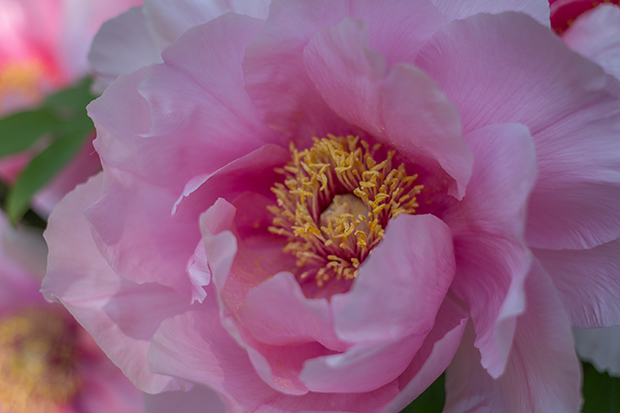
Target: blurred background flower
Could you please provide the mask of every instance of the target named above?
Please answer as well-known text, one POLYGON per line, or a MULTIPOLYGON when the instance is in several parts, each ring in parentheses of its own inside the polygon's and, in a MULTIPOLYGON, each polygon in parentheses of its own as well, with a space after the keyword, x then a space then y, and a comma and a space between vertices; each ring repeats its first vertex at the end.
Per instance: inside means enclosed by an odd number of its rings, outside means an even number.
POLYGON ((0 122, 0 181, 12 187, 7 197, 6 209, 14 222, 28 209, 32 195, 37 194, 34 207, 45 218, 63 195, 100 168, 98 157, 94 153, 89 137, 93 137, 92 126, 83 108, 93 98, 88 91, 89 83, 83 83, 75 93, 63 93, 60 99, 44 100, 52 93, 75 85, 81 78, 89 73, 88 52, 93 38, 103 22, 125 11, 131 6, 141 4, 141 0, 0 0, 0 115, 15 115, 0 122), (52 176, 59 174, 52 182, 52 176))
POLYGON ((41 279, 45 271, 46 246, 39 232, 21 227, 16 229, 10 226, 5 216, 0 214, 0 408, 3 413, 136 413, 143 412, 143 395, 102 352, 89 334, 85 332, 62 306, 45 302, 39 291, 41 279))

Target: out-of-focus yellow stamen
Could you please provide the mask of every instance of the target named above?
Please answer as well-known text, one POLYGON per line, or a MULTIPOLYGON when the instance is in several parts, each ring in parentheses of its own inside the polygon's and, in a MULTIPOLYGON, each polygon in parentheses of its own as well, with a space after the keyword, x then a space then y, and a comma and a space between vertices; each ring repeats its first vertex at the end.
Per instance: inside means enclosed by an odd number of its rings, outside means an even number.
POLYGON ((73 332, 69 331, 65 322, 57 313, 35 308, 31 308, 0 319, 0 405, 4 413, 48 413, 57 412, 59 408, 68 404, 80 388, 80 381, 75 368, 75 337, 73 332))
POLYGON ((272 189, 277 199, 277 204, 267 208, 274 214, 273 225, 268 229, 272 233, 289 237, 285 251, 297 256, 297 264, 303 271, 299 278, 305 279, 313 275, 319 287, 332 279, 352 279, 357 276, 359 267, 383 237, 388 221, 403 213, 412 215, 418 206, 416 196, 422 191, 423 185, 414 185, 417 175, 408 175, 403 164, 395 168, 392 163, 396 152, 390 150, 382 161, 376 160, 379 144, 371 148, 368 143, 354 136, 338 137, 329 134, 327 138, 315 139, 312 147, 300 152, 291 144, 291 161, 285 166, 275 170, 285 176, 284 183, 276 183, 272 189))
POLYGON ((18 97, 21 101, 35 102, 41 98, 40 82, 45 72, 45 67, 39 60, 25 60, 21 61, 10 62, 0 65, 0 113, 4 108, 4 100, 13 97, 18 97))

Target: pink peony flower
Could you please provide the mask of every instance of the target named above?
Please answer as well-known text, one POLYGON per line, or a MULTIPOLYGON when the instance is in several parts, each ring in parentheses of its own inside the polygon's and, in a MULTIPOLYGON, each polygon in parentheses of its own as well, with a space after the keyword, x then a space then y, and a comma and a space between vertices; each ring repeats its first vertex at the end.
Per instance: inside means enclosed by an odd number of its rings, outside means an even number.
MULTIPOLYGON (((134 6, 141 4, 142 0, 108 0, 86 1, 52 0, 0 0, 0 106, 0 114, 4 115, 37 106, 47 94, 72 84, 89 72, 87 54, 94 36, 103 22, 134 6)), ((99 160, 94 154, 90 141, 70 165, 44 190, 36 197, 35 208, 46 216, 58 201, 77 184, 85 181, 90 176, 100 170, 99 160)), ((40 147, 28 152, 5 158, 0 161, 0 179, 11 185, 40 147)))
MULTIPOLYGON (((549 29, 549 5, 543 1, 462 2, 446 0, 402 2, 274 0, 265 19, 236 13, 214 13, 207 23, 186 31, 162 53, 162 62, 119 77, 88 110, 99 132, 95 144, 105 171, 67 196, 52 214, 46 236, 51 254, 43 294, 64 304, 133 383, 148 393, 190 389, 184 412, 222 409, 208 389, 216 390, 229 412, 398 412, 446 370, 446 412, 578 412, 580 372, 570 328, 620 325, 618 246, 620 231, 620 105, 612 90, 618 85, 600 67, 569 50, 549 29)), ((123 73, 124 63, 110 63, 110 73, 123 73)))
POLYGON ((40 281, 45 271, 45 245, 40 235, 23 229, 18 230, 8 227, 5 216, 0 215, 0 232, 2 236, 0 247, 0 410, 5 413, 102 413, 106 412, 137 413, 144 410, 142 394, 101 351, 89 335, 75 321, 61 305, 47 303, 39 293, 40 281))

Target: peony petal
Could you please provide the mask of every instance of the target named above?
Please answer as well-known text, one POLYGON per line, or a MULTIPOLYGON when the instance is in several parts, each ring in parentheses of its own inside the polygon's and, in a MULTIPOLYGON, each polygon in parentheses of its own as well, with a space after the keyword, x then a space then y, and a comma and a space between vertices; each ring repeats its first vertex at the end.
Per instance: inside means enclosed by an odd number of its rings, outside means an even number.
POLYGON ((484 13, 496 14, 511 11, 519 12, 527 14, 539 22, 539 23, 548 27, 550 25, 549 18, 550 13, 548 0, 530 0, 526 1, 514 0, 496 0, 492 1, 482 0, 432 0, 434 5, 450 20, 460 19, 464 19, 477 14, 484 13))
POLYGON ((592 10, 581 15, 575 21, 563 35, 562 38, 567 45, 573 50, 590 59, 597 63, 609 74, 620 80, 620 7, 610 4, 602 4, 592 10))
POLYGON ((339 393, 343 394, 367 392, 375 390, 394 381, 407 367, 422 344, 424 337, 419 335, 412 335, 393 341, 386 341, 363 343, 356 343, 343 353, 313 358, 306 361, 299 377, 310 391, 339 393))
POLYGON ((201 218, 201 225, 208 263, 211 269, 215 286, 218 290, 223 321, 228 330, 247 351, 251 361, 259 375, 267 384, 284 393, 300 395, 308 392, 307 387, 297 378, 304 360, 326 354, 327 349, 315 342, 281 346, 267 345, 258 341, 252 337, 247 328, 239 319, 239 312, 244 303, 248 291, 284 268, 293 268, 295 258, 282 252, 283 242, 273 242, 273 236, 266 231, 269 221, 263 221, 267 214, 264 201, 248 194, 237 199, 234 206, 220 198, 201 218), (240 209, 241 213, 235 214, 236 209, 240 209), (237 238, 238 233, 245 235, 237 238))
POLYGON ((176 196, 136 175, 120 173, 109 167, 104 175, 105 190, 100 199, 85 211, 86 218, 93 227, 93 236, 101 252, 114 270, 121 276, 138 283, 155 282, 174 288, 180 293, 189 295, 190 285, 185 273, 186 264, 200 238, 198 227, 187 222, 179 222, 169 215, 176 196))
POLYGON ((536 263, 526 282, 527 303, 528 307, 526 313, 518 318, 513 345, 504 374, 495 380, 480 366, 480 355, 473 345, 474 333, 472 328, 466 329, 462 343, 446 373, 446 404, 444 412, 448 413, 473 412, 512 412, 516 413, 559 412, 578 412, 581 404, 580 389, 580 366, 574 350, 568 319, 550 279, 536 263))
POLYGON ((525 15, 514 13, 505 13, 498 15, 483 14, 448 24, 436 34, 420 53, 416 63, 439 83, 441 89, 459 109, 465 133, 493 123, 516 122, 526 124, 535 141, 539 176, 529 203, 526 237, 528 244, 539 248, 560 249, 589 248, 620 237, 620 167, 617 157, 620 147, 620 111, 617 99, 611 97, 605 90, 608 78, 599 67, 570 51, 557 37, 525 15), (518 59, 508 58, 497 50, 510 50, 510 56, 522 56, 518 59))
POLYGON ((304 64, 312 81, 327 104, 333 111, 348 122, 365 130, 384 143, 392 146, 409 159, 439 173, 439 165, 457 184, 457 190, 452 190, 453 194, 461 198, 471 173, 472 156, 470 150, 461 137, 461 127, 458 112, 439 90, 434 82, 422 72, 411 66, 405 65, 394 66, 389 72, 384 58, 366 46, 366 29, 364 23, 356 20, 346 19, 337 25, 326 28, 315 34, 304 51, 304 64))
POLYGON ((88 57, 91 64, 98 76, 96 82, 96 89, 101 92, 113 81, 121 75, 128 74, 149 65, 162 62, 161 49, 156 45, 145 17, 141 8, 133 8, 114 19, 105 22, 94 38, 88 57))
POLYGON ((573 333, 575 340, 577 351, 580 357, 592 363, 600 371, 606 371, 615 376, 620 378, 620 346, 617 344, 620 343, 620 326, 615 326, 606 328, 582 329, 577 327, 573 327, 573 333))
POLYGON ((420 345, 433 326, 436 315, 454 276, 454 256, 450 229, 434 215, 407 215, 403 214, 392 220, 388 225, 384 239, 373 251, 372 255, 363 263, 350 291, 344 294, 337 294, 332 297, 332 301, 337 335, 341 338, 352 342, 379 341, 383 342, 397 340, 406 336, 415 335, 421 337, 420 345))
POLYGON ((263 30, 248 49, 243 63, 248 93, 268 124, 292 138, 305 139, 314 136, 322 137, 328 133, 337 134, 351 133, 351 127, 334 115, 321 99, 305 70, 303 60, 303 50, 315 32, 325 27, 336 24, 346 17, 361 19, 368 23, 370 46, 377 49, 387 58, 389 63, 407 61, 412 62, 419 49, 444 22, 444 18, 428 0, 376 2, 371 0, 358 1, 346 0, 319 0, 308 3, 300 0, 288 1, 274 0, 263 30))
POLYGON ((144 12, 153 32, 154 37, 161 50, 175 41, 185 32, 191 28, 207 22, 229 12, 233 12, 246 15, 254 18, 263 19, 267 17, 270 0, 215 0, 206 2, 201 0, 177 0, 173 3, 166 0, 145 1, 144 12))
POLYGON ((523 283, 530 266, 530 254, 523 241, 526 203, 536 177, 536 157, 531 136, 527 128, 519 124, 499 124, 488 126, 468 134, 464 137, 474 151, 474 170, 464 199, 446 212, 444 220, 451 228, 455 241, 457 272, 451 289, 468 304, 476 334, 475 346, 482 352, 482 364, 493 377, 498 377, 504 369, 512 341, 515 317, 524 311, 523 283))
POLYGON ((620 325, 620 260, 620 240, 616 240, 588 250, 566 250, 558 251, 533 249, 534 253, 551 277, 558 291, 571 320, 571 324, 582 328, 605 327, 620 325))
POLYGON ((48 273, 43 282, 42 291, 46 299, 60 301, 94 338, 102 349, 139 388, 149 393, 190 387, 188 383, 152 373, 148 368, 146 354, 150 339, 162 320, 184 311, 189 307, 185 297, 177 295, 172 289, 152 283, 139 285, 123 279, 114 273, 95 245, 88 223, 83 217, 83 211, 102 194, 102 176, 98 175, 65 197, 51 215, 45 237, 50 247, 48 262, 48 273))
POLYGON ((185 413, 226 413, 226 406, 216 392, 204 386, 197 385, 187 392, 178 391, 166 392, 153 395, 145 394, 145 408, 144 413, 169 413, 173 411, 177 411, 185 413))
POLYGON ((250 290, 247 295, 243 306, 239 311, 239 319, 248 329, 251 335, 257 340, 266 344, 281 345, 288 345, 315 341, 330 349, 337 351, 345 350, 348 346, 337 338, 335 334, 329 303, 326 298, 310 299, 306 298, 292 273, 281 272, 250 290))
POLYGON ((458 348, 469 317, 465 311, 448 296, 447 296, 439 311, 432 330, 428 335, 412 361, 398 378, 399 386, 401 390, 399 394, 383 412, 399 412, 416 398, 437 379, 450 363, 458 348))
POLYGON ((277 392, 260 380, 248 358, 247 354, 232 338, 221 325, 215 306, 204 312, 192 311, 163 322, 153 341, 149 356, 153 370, 176 376, 181 376, 193 381, 205 384, 218 391, 226 403, 229 413, 255 412, 260 413, 317 412, 358 412, 379 413, 398 392, 395 382, 373 392, 347 395, 323 393, 309 393, 303 396, 290 396, 277 392))
POLYGON ((185 187, 182 195, 176 202, 172 212, 178 219, 194 221, 195 217, 204 211, 206 207, 213 205, 216 199, 220 197, 232 202, 243 192, 250 191, 268 197, 273 197, 271 186, 282 179, 282 175, 276 173, 273 169, 283 166, 291 157, 291 153, 279 145, 267 144, 247 154, 236 159, 213 173, 196 177, 188 182, 185 187))
POLYGON ((174 185, 185 185, 190 179, 202 174, 211 173, 237 158, 274 139, 274 133, 262 123, 244 88, 244 82, 240 64, 246 47, 260 30, 263 22, 244 16, 228 14, 189 31, 163 53, 164 64, 154 66, 141 83, 139 90, 149 104, 152 115, 152 127, 145 141, 168 152, 160 154, 159 171, 153 170, 150 176, 163 183, 175 179, 174 185))

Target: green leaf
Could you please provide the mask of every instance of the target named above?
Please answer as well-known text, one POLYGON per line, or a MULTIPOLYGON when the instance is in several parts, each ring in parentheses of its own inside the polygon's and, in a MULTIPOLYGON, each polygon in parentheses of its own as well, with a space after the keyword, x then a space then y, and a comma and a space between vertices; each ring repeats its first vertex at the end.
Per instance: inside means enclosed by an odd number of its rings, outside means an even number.
POLYGON ((0 120, 0 158, 9 155, 21 152, 27 149, 36 142, 39 138, 53 130, 57 127, 58 121, 53 112, 47 108, 42 108, 37 110, 17 113, 0 120))
POLYGON ((35 110, 20 112, 0 120, 0 158, 24 151, 30 147, 40 138, 44 135, 49 134, 54 138, 54 133, 66 127, 66 123, 87 118, 86 107, 95 97, 89 90, 93 81, 89 78, 85 78, 74 86, 49 96, 39 108, 35 110))
POLYGON ((53 142, 30 162, 28 166, 22 171, 15 184, 8 193, 6 203, 6 209, 11 222, 16 223, 28 209, 31 199, 37 191, 43 187, 61 170, 64 165, 70 161, 81 147, 86 137, 91 133, 93 126, 91 120, 86 118, 67 123, 63 129, 55 134, 53 142))
POLYGON ((84 110, 87 105, 96 97, 90 91, 92 84, 92 78, 85 78, 70 88, 58 92, 47 97, 42 106, 55 109, 71 108, 84 110))
POLYGON ((445 403, 445 372, 428 388, 410 404, 406 408, 401 411, 401 413, 441 413, 445 403))
POLYGON ((601 373, 597 371, 595 367, 588 363, 583 362, 584 379, 583 390, 584 400, 583 413, 620 413, 620 378, 616 377, 610 377, 608 373, 601 373))

